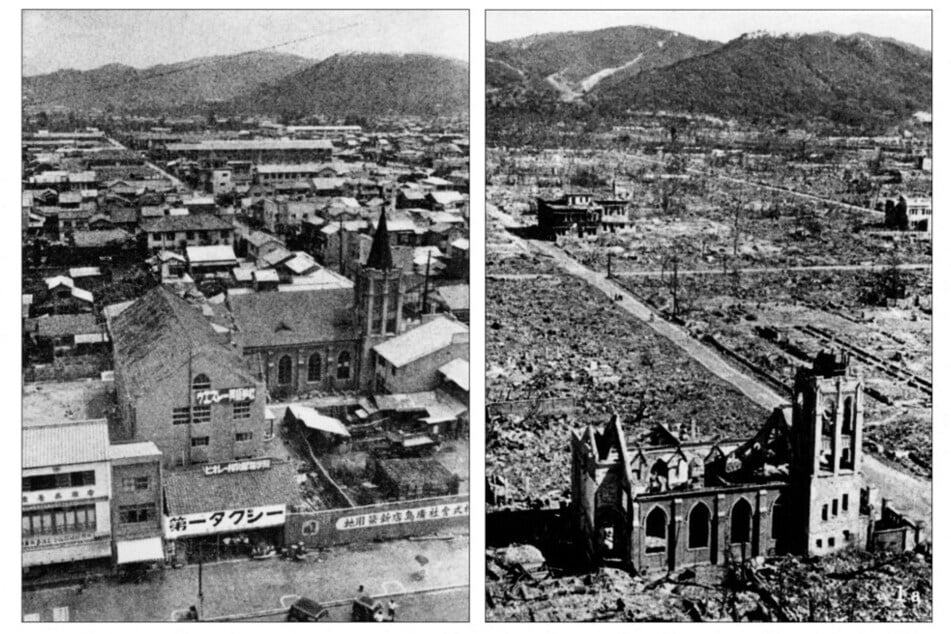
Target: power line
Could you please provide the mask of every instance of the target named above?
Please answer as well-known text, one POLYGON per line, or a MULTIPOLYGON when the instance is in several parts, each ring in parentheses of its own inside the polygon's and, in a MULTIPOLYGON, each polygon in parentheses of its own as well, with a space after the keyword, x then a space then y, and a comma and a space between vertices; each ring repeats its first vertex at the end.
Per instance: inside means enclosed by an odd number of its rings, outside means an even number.
POLYGON ((216 57, 212 60, 207 60, 184 66, 177 67, 167 71, 154 73, 146 76, 135 77, 125 81, 98 86, 99 89, 112 89, 147 81, 180 73, 197 68, 226 60, 239 58, 245 56, 276 49, 310 40, 333 33, 359 26, 359 23, 353 23, 304 37, 279 43, 274 45, 230 55, 216 57))

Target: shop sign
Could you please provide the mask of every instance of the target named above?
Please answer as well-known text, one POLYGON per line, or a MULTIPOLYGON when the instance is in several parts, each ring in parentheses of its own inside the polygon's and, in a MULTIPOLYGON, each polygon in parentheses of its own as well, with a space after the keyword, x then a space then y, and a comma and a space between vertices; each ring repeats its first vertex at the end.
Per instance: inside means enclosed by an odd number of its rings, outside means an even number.
POLYGON ((42 535, 34 536, 22 539, 22 550, 32 550, 90 542, 95 540, 95 533, 83 533, 79 534, 53 535, 42 535))
POLYGON ((240 461, 228 463, 217 463, 203 466, 203 471, 205 476, 210 476, 230 474, 252 471, 265 470, 271 468, 271 461, 269 457, 264 459, 240 461))
POLYGON ((254 401, 256 396, 256 387, 244 387, 219 390, 203 390, 195 392, 195 401, 196 405, 202 406, 221 403, 242 403, 254 401))
POLYGON ((177 539, 177 538, 254 529, 283 525, 285 521, 286 504, 257 507, 250 507, 193 514, 186 514, 163 517, 164 531, 166 539, 177 539))
POLYGON ((386 510, 366 514, 346 516, 337 519, 335 527, 339 530, 346 530, 400 524, 412 523, 469 516, 469 502, 458 502, 448 504, 402 509, 390 511, 386 510))

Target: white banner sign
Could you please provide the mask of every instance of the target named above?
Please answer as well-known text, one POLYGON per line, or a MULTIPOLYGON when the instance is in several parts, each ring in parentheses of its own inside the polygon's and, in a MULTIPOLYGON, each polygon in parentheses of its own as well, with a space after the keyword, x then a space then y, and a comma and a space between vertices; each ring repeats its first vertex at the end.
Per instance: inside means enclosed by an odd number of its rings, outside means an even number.
POLYGON ((165 536, 167 539, 246 530, 283 525, 285 521, 286 504, 257 507, 252 507, 194 514, 167 516, 163 518, 165 536))
POLYGON ((469 502, 458 502, 446 504, 379 512, 341 517, 336 520, 336 528, 340 530, 346 530, 396 524, 409 523, 468 516, 469 512, 469 502))
POLYGON ((250 471, 265 470, 270 468, 271 462, 269 458, 264 458, 266 459, 241 461, 229 463, 220 463, 205 465, 203 468, 204 475, 209 476, 236 473, 250 471))
POLYGON ((222 403, 242 403, 254 401, 256 396, 255 387, 244 387, 221 390, 204 390, 195 392, 195 403, 200 406, 222 403))

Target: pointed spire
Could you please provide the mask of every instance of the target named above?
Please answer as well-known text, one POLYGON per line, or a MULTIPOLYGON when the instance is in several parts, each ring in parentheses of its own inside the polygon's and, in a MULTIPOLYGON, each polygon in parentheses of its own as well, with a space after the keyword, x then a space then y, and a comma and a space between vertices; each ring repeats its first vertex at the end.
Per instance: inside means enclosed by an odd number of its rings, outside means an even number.
POLYGON ((386 212, 385 207, 382 209, 376 230, 374 234, 369 255, 365 267, 378 270, 390 270, 393 266, 392 255, 391 253, 386 218, 386 212))

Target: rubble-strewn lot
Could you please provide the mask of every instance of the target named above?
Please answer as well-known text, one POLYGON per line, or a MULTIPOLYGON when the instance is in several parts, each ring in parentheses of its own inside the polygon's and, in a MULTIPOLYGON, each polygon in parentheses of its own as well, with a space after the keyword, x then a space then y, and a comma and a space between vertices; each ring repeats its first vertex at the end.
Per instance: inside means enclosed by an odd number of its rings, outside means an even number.
MULTIPOLYGON (((849 271, 810 271, 725 275, 683 275, 678 290, 680 313, 697 336, 710 335, 787 386, 791 385, 796 369, 830 343, 808 328, 820 328, 869 353, 928 381, 932 379, 931 271, 900 271, 907 286, 907 299, 884 306, 876 306, 867 298, 885 272, 849 271)), ((864 375, 866 387, 881 398, 867 397, 865 403, 866 447, 914 474, 931 476, 931 397, 862 358, 853 357, 864 375)), ((662 312, 672 311, 672 291, 669 277, 630 276, 618 280, 662 312)))
POLYGON ((549 417, 510 417, 490 422, 487 432, 487 475, 500 472, 514 488, 513 497, 565 491, 569 483, 568 453, 570 429, 590 423, 603 425, 614 411, 620 414, 632 439, 655 423, 695 425, 698 435, 740 439, 759 427, 767 413, 681 352, 680 349, 619 308, 600 293, 572 277, 556 276, 532 279, 487 281, 487 401, 574 397, 578 411, 572 419, 549 417), (526 491, 523 484, 531 481, 531 491, 526 491))
POLYGON ((488 550, 487 555, 487 621, 835 621, 927 621, 932 619, 932 565, 930 557, 908 553, 897 555, 854 551, 812 560, 791 557, 769 560, 757 568, 755 577, 744 570, 711 568, 676 573, 669 578, 645 579, 616 569, 604 568, 586 575, 552 576, 538 580, 528 575, 516 566, 507 565, 503 550, 488 550))

